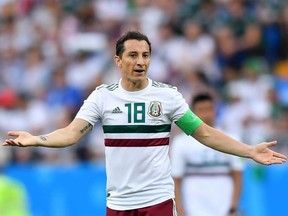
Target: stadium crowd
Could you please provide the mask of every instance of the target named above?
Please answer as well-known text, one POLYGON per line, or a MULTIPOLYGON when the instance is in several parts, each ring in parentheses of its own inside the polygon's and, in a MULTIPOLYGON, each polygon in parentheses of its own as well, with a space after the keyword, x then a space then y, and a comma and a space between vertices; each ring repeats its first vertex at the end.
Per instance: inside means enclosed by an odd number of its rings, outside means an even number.
MULTIPOLYGON (((69 123, 73 118, 85 99, 97 85, 104 83, 113 83, 121 76, 113 62, 115 51, 115 39, 123 32, 129 29, 138 29, 148 35, 152 42, 152 60, 149 74, 150 78, 177 86, 188 102, 195 93, 203 91, 210 91, 216 99, 218 108, 217 122, 228 132, 239 134, 244 141, 252 145, 265 140, 278 139, 277 150, 287 155, 288 150, 288 2, 279 0, 264 0, 258 1, 246 0, 70 0, 0 0, 0 138, 4 141, 8 130, 24 130, 36 134, 44 134, 69 123)), ((96 161, 104 159, 104 150, 102 129, 99 124, 88 136, 72 147, 61 149, 33 148, 5 148, 11 154, 6 163, 31 163, 68 164, 83 161, 96 161)))

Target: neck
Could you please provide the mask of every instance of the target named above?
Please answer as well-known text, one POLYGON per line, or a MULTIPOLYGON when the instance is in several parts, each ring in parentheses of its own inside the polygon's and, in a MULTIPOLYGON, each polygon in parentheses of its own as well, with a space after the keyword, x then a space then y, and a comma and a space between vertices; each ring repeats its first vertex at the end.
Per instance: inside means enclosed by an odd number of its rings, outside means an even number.
POLYGON ((126 80, 122 79, 121 82, 122 87, 126 90, 129 91, 138 91, 143 89, 147 87, 148 83, 148 79, 146 77, 145 80, 129 80, 131 79, 126 80))

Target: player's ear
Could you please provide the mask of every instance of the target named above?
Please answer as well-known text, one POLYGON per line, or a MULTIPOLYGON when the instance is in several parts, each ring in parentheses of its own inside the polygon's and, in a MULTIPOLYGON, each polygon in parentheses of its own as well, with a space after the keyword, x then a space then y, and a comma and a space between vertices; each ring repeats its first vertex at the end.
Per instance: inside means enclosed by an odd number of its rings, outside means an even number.
POLYGON ((114 61, 116 65, 120 68, 122 67, 122 62, 121 58, 117 55, 114 55, 114 61))

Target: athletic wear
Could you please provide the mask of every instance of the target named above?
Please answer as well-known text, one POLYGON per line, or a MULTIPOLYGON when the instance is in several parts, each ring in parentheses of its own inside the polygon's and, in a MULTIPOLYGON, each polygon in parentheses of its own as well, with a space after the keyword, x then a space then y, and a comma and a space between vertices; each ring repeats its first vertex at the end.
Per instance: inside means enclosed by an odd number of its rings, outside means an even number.
POLYGON ((98 121, 102 122, 105 140, 106 165, 107 179, 107 206, 112 209, 117 210, 126 210, 137 209, 157 204, 170 199, 174 197, 174 184, 171 175, 171 170, 170 161, 168 153, 169 149, 169 140, 172 121, 173 122, 181 119, 180 122, 187 121, 194 130, 201 124, 201 120, 189 111, 189 107, 180 93, 174 87, 148 79, 149 83, 147 87, 143 90, 130 92, 121 87, 121 80, 117 83, 109 85, 102 85, 96 88, 84 103, 76 117, 83 119, 93 125, 98 121), (190 113, 184 117, 187 112, 190 113))
POLYGON ((175 177, 182 178, 182 197, 183 203, 187 216, 213 216, 217 215, 222 216, 227 215, 231 204, 233 189, 233 181, 231 175, 231 170, 241 171, 243 168, 243 164, 241 158, 219 152, 207 147, 191 137, 187 136, 184 134, 180 134, 173 139, 171 148, 172 176, 175 177))
POLYGON ((107 208, 106 212, 107 216, 163 216, 177 216, 175 201, 171 199, 168 200, 163 202, 155 205, 138 209, 131 210, 121 211, 114 210, 107 208))

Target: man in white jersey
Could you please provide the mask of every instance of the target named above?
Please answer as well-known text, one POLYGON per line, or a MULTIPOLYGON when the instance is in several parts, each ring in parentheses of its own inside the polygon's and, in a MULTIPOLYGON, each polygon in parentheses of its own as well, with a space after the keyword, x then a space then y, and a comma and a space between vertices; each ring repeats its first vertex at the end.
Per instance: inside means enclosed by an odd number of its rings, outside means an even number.
MULTIPOLYGON (((196 140, 184 134, 180 134, 173 138, 171 150, 172 175, 175 183, 175 199, 179 216, 233 216, 236 212, 241 190, 243 162, 241 158, 214 150, 200 143, 196 140)), ((207 124, 214 127, 215 123, 216 111, 212 96, 207 93, 201 93, 194 96, 192 100, 192 111, 207 124)))
POLYGON ((8 132, 8 135, 14 137, 4 141, 3 146, 23 146, 66 147, 78 142, 82 137, 92 130, 93 126, 97 121, 101 121, 105 136, 105 143, 107 178, 107 216, 171 216, 176 215, 175 208, 173 201, 174 195, 174 185, 170 170, 169 149, 169 140, 171 124, 175 122, 186 134, 191 135, 203 144, 220 151, 252 159, 257 162, 264 164, 281 164, 287 161, 287 157, 268 148, 276 144, 276 141, 270 142, 264 142, 256 146, 252 146, 241 143, 202 122, 190 109, 180 93, 174 87, 153 81, 147 77, 151 54, 151 45, 148 37, 137 31, 128 31, 117 40, 114 60, 121 72, 121 78, 118 83, 100 86, 95 89, 84 103, 73 121, 66 127, 54 131, 46 135, 34 136, 26 132, 8 132))

